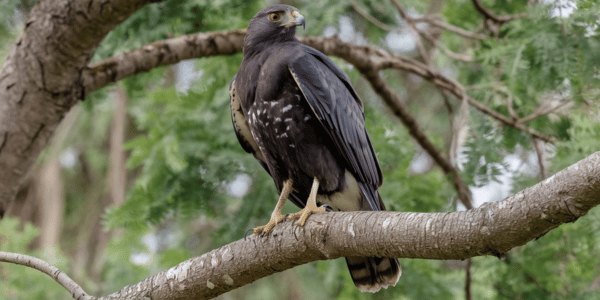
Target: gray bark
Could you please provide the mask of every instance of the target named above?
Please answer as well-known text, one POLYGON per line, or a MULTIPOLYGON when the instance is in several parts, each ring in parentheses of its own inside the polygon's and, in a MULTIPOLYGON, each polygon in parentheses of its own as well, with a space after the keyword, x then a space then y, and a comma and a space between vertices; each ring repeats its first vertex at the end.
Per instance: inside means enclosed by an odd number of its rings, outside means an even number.
POLYGON ((138 299, 146 297, 154 299, 202 299, 211 298, 264 277, 311 261, 350 256, 369 256, 436 259, 463 259, 483 255, 501 256, 511 249, 541 236, 561 224, 574 221, 600 203, 600 151, 549 178, 502 201, 486 204, 478 208, 463 212, 439 213, 371 212, 336 212, 311 216, 305 227, 298 227, 289 221, 279 224, 269 236, 263 237, 253 235, 229 244, 198 257, 193 258, 101 299, 138 299))
POLYGON ((23 33, 11 50, 4 64, 0 70, 0 171, 0 217, 14 198, 18 189, 37 156, 47 143, 50 136, 67 111, 80 99, 84 97, 81 76, 93 53, 106 34, 122 21, 146 3, 153 1, 145 0, 107 0, 103 1, 83 0, 41 0, 31 11, 23 33))
POLYGON ((21 254, 6 252, 0 252, 0 262, 4 262, 27 266, 37 270, 51 277, 68 291, 75 300, 92 300, 96 298, 90 296, 74 281, 66 274, 54 266, 40 259, 30 256, 21 254))
POLYGON ((0 252, 0 261, 11 262, 35 268, 51 276, 71 292, 75 299, 206 299, 214 297, 264 277, 308 262, 347 256, 369 256, 434 259, 463 259, 483 255, 501 256, 513 248, 540 237, 561 224, 577 220, 600 202, 600 151, 547 179, 504 200, 486 204, 478 208, 462 212, 440 213, 368 212, 334 212, 312 215, 304 227, 300 227, 289 221, 279 224, 269 236, 252 235, 181 263, 174 267, 106 296, 97 298, 88 296, 79 286, 58 269, 38 259, 18 254, 0 252))

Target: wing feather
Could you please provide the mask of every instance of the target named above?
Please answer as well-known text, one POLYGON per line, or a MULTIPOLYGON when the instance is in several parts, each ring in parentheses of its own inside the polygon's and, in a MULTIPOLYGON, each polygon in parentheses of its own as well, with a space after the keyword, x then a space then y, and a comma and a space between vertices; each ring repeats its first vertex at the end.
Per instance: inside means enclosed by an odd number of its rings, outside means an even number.
MULTIPOLYGON (((364 114, 362 104, 356 93, 350 84, 346 75, 340 70, 323 54, 311 48, 305 47, 306 54, 295 58, 289 63, 288 68, 292 76, 296 82, 314 114, 321 123, 347 165, 347 169, 355 176, 358 181, 370 185, 374 193, 382 183, 382 174, 364 124, 364 114)), ((371 207, 381 209, 380 200, 370 192, 365 195, 371 207)))

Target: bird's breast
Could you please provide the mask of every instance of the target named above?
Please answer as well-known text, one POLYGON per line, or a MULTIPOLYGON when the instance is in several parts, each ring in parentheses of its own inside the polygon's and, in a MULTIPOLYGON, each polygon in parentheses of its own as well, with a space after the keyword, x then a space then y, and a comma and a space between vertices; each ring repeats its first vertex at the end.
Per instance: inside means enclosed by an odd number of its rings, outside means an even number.
POLYGON ((296 148, 298 143, 306 139, 308 134, 314 133, 314 118, 311 112, 307 107, 298 88, 293 85, 281 91, 276 97, 268 99, 258 96, 248 111, 248 117, 250 125, 259 143, 268 144, 272 147, 276 145, 280 147, 285 146, 292 149, 296 148))

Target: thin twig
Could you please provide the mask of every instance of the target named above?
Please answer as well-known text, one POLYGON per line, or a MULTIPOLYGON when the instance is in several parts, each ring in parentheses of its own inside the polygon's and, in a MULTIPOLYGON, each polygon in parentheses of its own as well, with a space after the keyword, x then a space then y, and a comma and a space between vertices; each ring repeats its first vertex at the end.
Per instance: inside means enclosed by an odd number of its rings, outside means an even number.
POLYGON ((466 54, 457 53, 451 50, 436 38, 426 31, 420 30, 415 25, 415 30, 433 46, 440 50, 445 55, 450 58, 461 61, 466 62, 470 62, 474 61, 473 57, 466 54))
POLYGON ((427 16, 423 17, 412 17, 413 21, 419 23, 427 23, 432 26, 440 28, 456 34, 463 37, 471 39, 480 40, 484 40, 488 38, 488 37, 482 34, 476 32, 472 32, 452 24, 443 21, 437 18, 427 16))
POLYGON ((499 16, 494 13, 490 10, 482 5, 480 1, 481 0, 472 0, 473 4, 478 12, 482 15, 487 19, 494 21, 496 23, 500 24, 516 19, 522 18, 526 16, 527 15, 523 13, 511 15, 501 15, 499 16))
POLYGON ((96 298, 87 294, 81 287, 81 286, 74 281, 66 274, 54 266, 38 258, 22 254, 7 252, 0 252, 0 262, 6 262, 24 266, 32 268, 44 273, 51 277, 60 284, 68 291, 69 291, 74 299, 81 300, 92 300, 96 298))
MULTIPOLYGON (((396 8, 400 15, 406 22, 409 26, 416 37, 416 41, 420 56, 427 65, 431 65, 430 57, 422 42, 421 37, 423 35, 409 16, 407 12, 405 11, 397 0, 390 0, 396 8)), ((431 44, 435 47, 435 42, 431 44)))
POLYGON ((532 113, 518 120, 519 123, 523 123, 523 124, 545 115, 552 113, 558 110, 571 102, 566 101, 563 101, 558 104, 553 106, 546 107, 546 108, 542 105, 539 107, 532 113))
MULTIPOLYGON (((451 50, 445 45, 441 43, 436 43, 435 46, 439 49, 440 49, 443 54, 452 59, 464 62, 473 62, 474 58, 468 54, 458 53, 451 50)), ((430 40, 430 37, 429 39, 427 34, 423 36, 428 40, 430 40)))
POLYGON ((418 28, 414 19, 410 16, 408 14, 397 0, 390 0, 396 8, 402 19, 403 18, 412 30, 420 38, 417 38, 417 44, 419 51, 420 55, 423 57, 424 61, 427 65, 430 65, 430 58, 424 46, 421 41, 420 37, 422 37, 428 41, 433 47, 440 49, 442 53, 443 53, 450 58, 466 62, 470 62, 473 61, 473 58, 467 55, 454 52, 441 43, 429 33, 425 31, 418 28))
POLYGON ((546 170, 544 160, 543 141, 541 141, 535 138, 531 138, 533 139, 534 150, 535 148, 538 163, 539 167, 540 180, 542 180, 546 179, 547 175, 546 174, 546 170))
POLYGON ((506 125, 520 130, 537 138, 549 143, 553 143, 556 139, 554 137, 548 136, 538 132, 535 130, 524 125, 523 123, 506 116, 494 110, 479 102, 470 96, 466 94, 463 87, 457 82, 447 77, 445 77, 440 74, 431 74, 432 78, 431 81, 440 87, 446 89, 459 99, 466 98, 470 105, 482 112, 506 125))
POLYGON ((447 176, 449 176, 457 192, 458 197, 467 209, 473 209, 471 195, 467 185, 463 182, 457 169, 447 160, 440 153, 433 144, 421 130, 415 118, 410 114, 398 95, 386 84, 376 71, 364 73, 365 77, 370 83, 374 90, 392 110, 394 114, 398 117, 408 130, 410 134, 419 144, 433 159, 447 176))
POLYGON ((507 93, 507 109, 509 113, 509 114, 513 119, 514 120, 518 120, 518 115, 515 110, 514 107, 513 102, 513 98, 511 93, 507 93))
POLYGON ((351 4, 354 10, 365 19, 377 27, 385 31, 392 31, 396 29, 395 27, 384 23, 375 17, 371 15, 355 1, 351 1, 351 4))
MULTIPOLYGON (((469 106, 467 101, 464 98, 456 114, 451 115, 450 120, 452 131, 451 141, 449 149, 449 156, 450 162, 455 168, 459 168, 461 162, 459 161, 460 155, 460 151, 464 143, 467 139, 468 132, 469 128, 469 106)), ((444 95, 445 99, 447 97, 444 95)))

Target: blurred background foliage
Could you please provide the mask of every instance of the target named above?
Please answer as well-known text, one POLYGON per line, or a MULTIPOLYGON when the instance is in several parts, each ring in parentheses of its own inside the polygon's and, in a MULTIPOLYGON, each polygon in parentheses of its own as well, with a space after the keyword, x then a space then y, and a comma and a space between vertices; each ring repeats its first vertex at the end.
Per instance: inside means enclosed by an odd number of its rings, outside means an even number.
MULTIPOLYGON (((47 150, 40 158, 9 217, 0 220, 0 250, 38 255, 62 268, 95 295, 111 292, 191 257, 245 236, 250 228, 266 222, 277 197, 272 181, 251 157, 242 151, 234 136, 229 115, 227 87, 241 60, 241 54, 187 61, 130 78, 92 94, 67 116, 47 150)), ((299 8, 308 20, 305 35, 336 36, 354 43, 367 43, 423 61, 418 45, 419 41, 427 48, 431 65, 462 84, 471 96, 495 110, 516 119, 530 118, 523 123, 558 140, 553 144, 537 142, 525 133, 503 126, 475 110, 461 114, 460 105, 426 81, 404 72, 385 71, 386 81, 400 94, 429 137, 446 156, 455 156, 464 179, 471 187, 476 205, 506 197, 600 149, 600 110, 598 105, 600 72, 599 3, 593 0, 523 1, 481 1, 497 15, 524 13, 528 16, 499 25, 486 26, 470 0, 401 1, 411 18, 435 17, 462 28, 488 36, 482 40, 468 39, 418 21, 416 28, 434 35, 437 47, 422 41, 389 1, 284 1, 299 8), (454 59, 448 52, 463 54, 467 61, 454 59), (453 140, 461 146, 454 152, 450 150, 453 140), (453 126, 460 117, 464 127, 453 126)), ((342 260, 311 263, 264 279, 219 297, 231 299, 465 299, 468 284, 473 299, 600 299, 600 210, 595 209, 579 221, 564 225, 543 237, 511 251, 505 258, 478 257, 469 262, 402 259, 403 275, 396 288, 373 295, 359 294, 352 284, 342 260)), ((434 212, 460 209, 452 185, 378 98, 357 71, 343 61, 335 59, 349 75, 366 104, 367 124, 386 179, 380 192, 390 210, 434 212)), ((94 61, 162 39, 196 32, 244 28, 255 12, 273 1, 253 0, 183 1, 171 0, 143 8, 108 35, 97 51, 94 61)), ((57 299, 70 297, 53 280, 24 267, 2 264, 0 268, 0 299, 57 299)), ((4 58, 20 33, 27 14, 36 1, 4 0, 0 16, 0 55, 4 58)), ((290 204, 285 210, 296 211, 290 204)))

